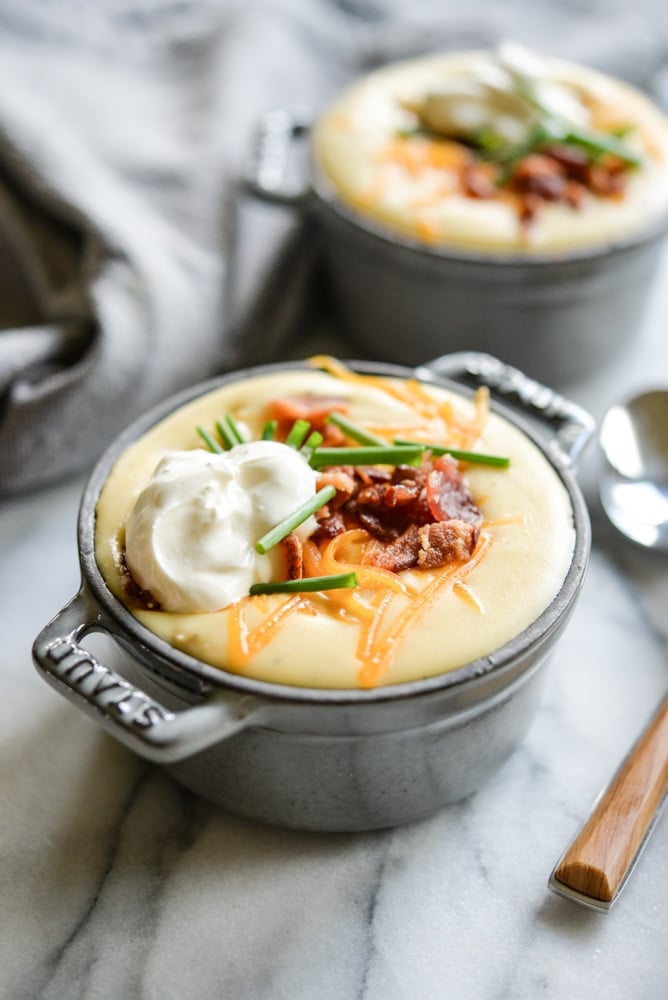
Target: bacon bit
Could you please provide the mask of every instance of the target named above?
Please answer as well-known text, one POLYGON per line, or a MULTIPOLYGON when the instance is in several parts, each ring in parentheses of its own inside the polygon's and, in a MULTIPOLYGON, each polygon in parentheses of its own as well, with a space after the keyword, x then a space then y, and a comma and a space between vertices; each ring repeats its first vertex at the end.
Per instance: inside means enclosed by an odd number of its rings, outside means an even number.
POLYGON ((323 437, 323 446, 328 447, 338 447, 343 445, 345 441, 345 436, 342 430, 334 423, 326 423, 319 427, 314 427, 314 429, 319 430, 323 437))
POLYGON ((403 508, 410 504, 414 504, 418 500, 422 486, 413 481, 407 480, 394 485, 389 485, 384 493, 383 501, 385 506, 390 510, 403 508))
POLYGON ((360 480, 363 486, 368 486, 378 482, 390 482, 392 475, 388 468, 380 467, 374 467, 356 466, 355 473, 360 480))
POLYGON ((583 151, 572 146, 562 145, 553 145, 543 150, 544 155, 559 164, 564 170, 566 175, 571 179, 579 181, 585 185, 588 180, 588 172, 590 161, 583 151))
POLYGON ((152 594, 149 590, 140 587, 132 575, 127 565, 125 551, 123 551, 120 558, 119 565, 119 570, 121 579, 121 583, 130 602, 136 607, 147 610, 154 611, 160 611, 161 607, 160 603, 152 594))
POLYGON ((339 397, 327 397, 320 395, 297 395, 288 397, 278 397, 268 402, 267 409, 267 418, 278 420, 279 428, 279 433, 288 431, 297 419, 307 420, 311 425, 312 429, 317 430, 328 438, 328 443, 335 445, 340 444, 343 439, 341 432, 335 426, 327 423, 327 417, 333 412, 347 413, 349 407, 347 401, 339 397))
POLYGON ((512 173, 511 186, 521 193, 529 193, 537 195, 543 200, 550 201, 558 201, 564 199, 566 188, 566 174, 562 165, 552 158, 543 154, 535 153, 526 157, 518 163, 512 173))
POLYGON ((479 533, 479 527, 460 520, 452 520, 445 522, 436 522, 419 526, 412 524, 401 536, 386 545, 377 541, 369 547, 364 559, 365 563, 396 573, 413 568, 434 569, 453 561, 463 562, 469 558, 475 547, 479 533))
POLYGON ((565 199, 570 206, 575 209, 579 209, 587 192, 587 188, 582 184, 574 180, 569 180, 566 186, 565 199))
POLYGON ((310 535, 310 539, 318 543, 332 539, 346 531, 346 523, 341 513, 337 512, 331 513, 327 504, 315 514, 318 524, 318 528, 310 535))
POLYGON ((400 466, 391 471, 373 467, 334 467, 324 471, 318 482, 318 487, 329 482, 337 488, 337 498, 317 513, 318 529, 311 537, 318 542, 334 538, 346 530, 360 526, 375 540, 387 545, 401 539, 411 526, 420 527, 436 522, 460 520, 479 528, 482 521, 482 514, 462 476, 457 463, 451 456, 443 455, 434 462, 426 457, 420 467, 400 466))
POLYGON ((405 532, 392 541, 384 544, 377 540, 368 548, 364 558, 366 564, 396 573, 413 568, 418 565, 418 560, 422 545, 418 526, 413 524, 408 527, 405 532))
POLYGON ((402 532, 402 523, 392 523, 367 510, 362 509, 357 512, 359 522, 368 533, 374 538, 388 543, 397 539, 402 532))
POLYGON ((519 219, 521 228, 525 231, 529 229, 531 224, 536 217, 544 201, 539 194, 534 192, 528 192, 521 197, 519 203, 519 219))
POLYGON ((430 510, 435 520, 440 522, 458 519, 474 525, 480 525, 482 521, 481 511, 475 502, 460 472, 456 461, 450 455, 443 455, 437 459, 432 470, 427 477, 427 499, 430 510))
POLYGON ((486 164, 479 163, 467 165, 462 174, 462 183, 464 191, 470 197, 482 200, 490 199, 496 197, 497 189, 495 181, 498 174, 498 168, 493 164, 486 164))
POLYGON ((317 489, 319 490, 326 486, 331 485, 336 489, 336 495, 327 503, 327 508, 338 508, 352 497, 357 488, 353 467, 333 467, 322 472, 317 481, 317 489))
POLYGON ((463 520, 453 519, 423 526, 418 531, 422 550, 418 553, 417 562, 418 566, 423 569, 431 569, 440 567, 452 561, 465 561, 470 557, 476 545, 479 534, 480 527, 463 520))
POLYGON ((286 560, 286 579, 301 579, 303 576, 303 555, 302 542, 295 532, 290 532, 281 542, 286 560))
POLYGON ((324 472, 317 485, 327 482, 342 488, 340 503, 334 502, 316 514, 319 524, 311 539, 319 545, 360 527, 372 538, 362 562, 397 573, 408 568, 434 568, 454 559, 463 559, 474 547, 482 522, 482 514, 461 474, 457 461, 445 454, 433 462, 426 457, 420 467, 398 466, 392 473, 365 466, 362 476, 355 467, 334 467, 324 472))
POLYGON ((426 491, 427 476, 432 464, 428 461, 418 468, 401 466, 395 469, 389 481, 376 482, 362 489, 357 496, 345 505, 345 511, 349 514, 357 516, 361 524, 375 537, 388 542, 397 538, 413 523, 420 525, 433 519, 428 506, 426 491))
POLYGON ((605 197, 617 197, 623 194, 625 187, 625 176, 612 164, 604 164, 603 162, 599 164, 592 164, 589 173, 589 186, 594 194, 605 197))

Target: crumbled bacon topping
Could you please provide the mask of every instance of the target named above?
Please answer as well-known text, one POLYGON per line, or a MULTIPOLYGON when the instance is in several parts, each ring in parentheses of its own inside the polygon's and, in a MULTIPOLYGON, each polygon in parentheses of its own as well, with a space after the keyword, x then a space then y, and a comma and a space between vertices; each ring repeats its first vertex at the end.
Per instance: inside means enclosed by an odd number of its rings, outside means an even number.
POLYGON ((454 459, 446 455, 433 461, 426 457, 419 467, 399 466, 392 471, 378 467, 336 467, 324 470, 318 481, 318 488, 331 483, 337 490, 337 496, 316 514, 318 528, 312 537, 316 542, 332 538, 350 528, 362 527, 373 537, 364 562, 397 572, 414 567, 432 569, 454 560, 466 560, 471 554, 477 541, 482 520, 482 515, 454 459))
POLYGON ((286 579, 301 579, 303 576, 303 549, 301 540, 295 532, 290 532, 281 542, 286 562, 286 579))
MULTIPOLYGON (((364 557, 365 563, 398 572, 411 568, 433 569, 455 560, 463 561, 470 557, 478 539, 482 516, 456 461, 447 454, 433 460, 426 451, 419 466, 358 466, 336 465, 321 470, 317 483, 318 490, 332 485, 336 492, 332 499, 315 513, 317 527, 309 538, 320 546, 350 529, 364 529, 372 539, 364 557)), ((345 433, 327 419, 332 412, 347 413, 348 403, 339 397, 299 395, 274 398, 268 405, 267 417, 278 421, 278 437, 284 439, 296 419, 307 420, 313 429, 325 435, 325 443, 335 447, 345 444, 345 433)), ((282 541, 288 579, 299 579, 303 574, 303 548, 298 536, 292 532, 282 541)), ((478 178, 482 182, 488 173, 486 169, 478 178)))
POLYGON ((626 184, 626 172, 622 162, 609 154, 593 164, 579 149, 565 145, 552 145, 521 159, 514 167, 509 176, 507 184, 508 189, 519 197, 520 218, 526 223, 532 220, 545 202, 558 202, 569 205, 576 210, 588 192, 599 197, 618 198, 623 196, 626 184))

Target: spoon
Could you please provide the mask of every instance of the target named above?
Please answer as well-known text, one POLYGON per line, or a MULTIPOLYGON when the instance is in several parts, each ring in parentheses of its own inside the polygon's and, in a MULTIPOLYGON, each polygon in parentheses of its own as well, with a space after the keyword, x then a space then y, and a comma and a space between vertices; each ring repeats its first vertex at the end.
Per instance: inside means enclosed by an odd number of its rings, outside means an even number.
MULTIPOLYGON (((555 892, 591 908, 606 912, 618 897, 668 797, 668 696, 662 703, 594 805, 588 818, 553 870, 548 885, 555 892)), ((612 407, 605 416, 600 430, 600 442, 606 463, 599 481, 601 500, 607 515, 618 530, 640 546, 668 551, 668 390, 654 390, 612 407)))
POLYGON ((644 547, 668 551, 668 389, 658 389, 640 394, 624 403, 612 406, 603 419, 599 439, 605 462, 599 480, 599 491, 604 511, 617 530, 636 543, 644 547))

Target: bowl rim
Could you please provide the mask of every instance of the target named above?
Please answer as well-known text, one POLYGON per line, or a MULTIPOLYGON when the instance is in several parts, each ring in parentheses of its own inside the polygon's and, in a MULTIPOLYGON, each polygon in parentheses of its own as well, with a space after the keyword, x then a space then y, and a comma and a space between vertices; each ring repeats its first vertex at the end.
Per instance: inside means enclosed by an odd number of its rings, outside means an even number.
MULTIPOLYGON (((383 703, 460 688, 512 667, 527 654, 547 640, 564 622, 577 597, 585 578, 591 547, 591 525, 585 500, 572 472, 550 456, 546 444, 531 425, 509 407, 491 398, 491 409, 507 419, 536 445, 559 477, 568 494, 573 518, 574 543, 569 566, 560 588, 542 612, 517 635, 491 652, 450 671, 424 678, 372 688, 325 688, 279 684, 249 677, 209 664, 173 647, 141 623, 109 588, 97 564, 95 556, 95 514, 98 497, 114 464, 125 449, 158 422, 183 405, 227 384, 262 375, 310 367, 305 361, 287 361, 248 367, 223 374, 191 386, 167 397, 130 423, 107 447, 95 465, 84 486, 78 512, 77 536, 82 585, 104 613, 104 618, 96 620, 110 636, 131 651, 141 650, 140 665, 153 672, 160 673, 157 665, 161 662, 205 687, 226 688, 258 696, 269 702, 305 703, 326 705, 383 703), (155 665, 147 661, 147 655, 155 659, 155 665)), ((372 361, 344 360, 344 364, 359 372, 400 378, 416 377, 411 367, 372 361)), ((439 376, 429 382, 466 396, 474 391, 450 379, 439 376)))

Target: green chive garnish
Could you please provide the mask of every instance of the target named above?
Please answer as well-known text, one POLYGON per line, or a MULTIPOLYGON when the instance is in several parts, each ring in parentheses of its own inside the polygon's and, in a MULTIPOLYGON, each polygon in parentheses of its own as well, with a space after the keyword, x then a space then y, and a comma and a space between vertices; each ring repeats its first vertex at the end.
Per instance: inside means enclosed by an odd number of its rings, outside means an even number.
POLYGON ((360 427, 342 415, 336 412, 332 412, 328 417, 328 421, 336 425, 351 439, 365 445, 386 446, 387 442, 378 436, 360 427))
POLYGON ((246 442, 233 416, 229 413, 224 415, 224 419, 230 431, 230 436, 234 439, 236 444, 242 444, 246 442))
POLYGON ((291 514, 276 525, 256 542, 255 548, 258 553, 265 554, 297 527, 334 497, 336 490, 331 484, 322 488, 291 514))
POLYGON ((315 449, 319 447, 323 440, 323 435, 316 431, 313 431, 308 437, 300 449, 300 453, 305 457, 306 461, 310 461, 315 449))
POLYGON ((197 432, 212 453, 221 453, 223 449, 219 445, 201 425, 196 427, 197 432))
POLYGON ((311 458, 310 463, 313 468, 318 469, 329 466, 344 465, 418 465, 422 455, 428 445, 412 443, 408 445, 396 445, 370 446, 331 448, 318 448, 311 458))
POLYGON ((276 435, 278 424, 276 420, 269 420, 265 422, 262 431, 262 440, 274 440, 276 435))
MULTIPOLYGON (((473 464, 482 464, 500 467, 509 467, 511 458, 481 453, 462 450, 449 447, 430 444, 424 444, 422 447, 429 450, 433 454, 437 456, 448 454, 457 459, 463 461, 473 464)), ((401 439, 395 439, 397 445, 402 445, 417 444, 417 442, 411 442, 401 439)))
POLYGON ((298 450, 303 443, 310 429, 310 423, 303 419, 296 419, 285 441, 286 444, 298 450))
POLYGON ((578 145, 591 152, 599 155, 607 153, 615 157, 630 166, 637 167, 643 165, 643 158, 630 150, 621 140, 612 134, 608 135, 572 127, 567 132, 566 141, 578 145))
POLYGON ((227 426, 221 421, 219 420, 215 422, 216 430, 224 448, 228 450, 235 446, 236 442, 233 438, 227 426))
POLYGON ((347 588, 353 588, 357 586, 357 578, 354 572, 290 580, 276 581, 265 583, 259 583, 251 585, 249 593, 253 595, 279 593, 310 592, 347 588))
POLYGON ((215 428, 225 449, 228 450, 239 444, 245 443, 245 439, 241 433, 237 424, 233 417, 229 414, 225 414, 223 419, 215 422, 215 428))
POLYGON ((515 87, 517 92, 544 116, 541 125, 556 134, 555 138, 581 147, 590 153, 596 155, 609 153, 628 165, 637 167, 643 164, 643 158, 632 152, 622 140, 613 134, 580 127, 554 114, 539 100, 530 84, 517 81, 515 87))

